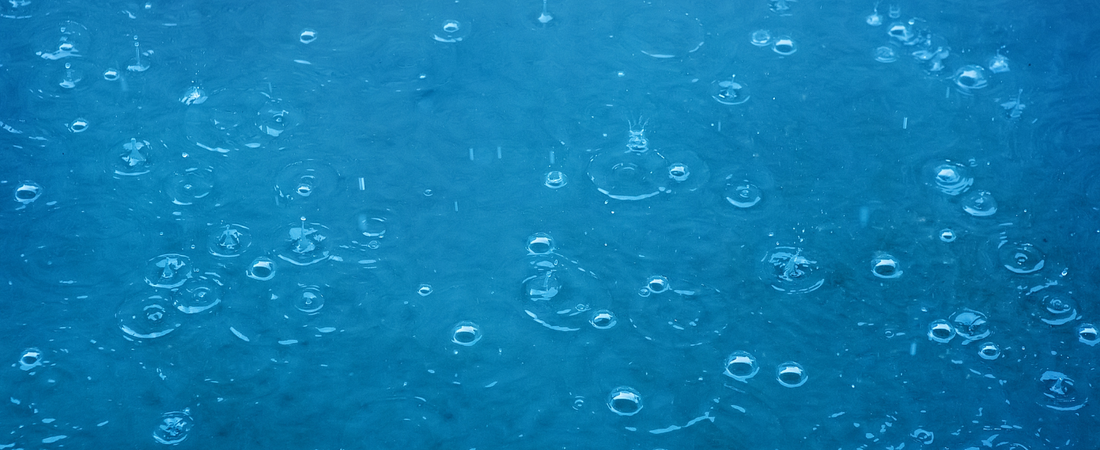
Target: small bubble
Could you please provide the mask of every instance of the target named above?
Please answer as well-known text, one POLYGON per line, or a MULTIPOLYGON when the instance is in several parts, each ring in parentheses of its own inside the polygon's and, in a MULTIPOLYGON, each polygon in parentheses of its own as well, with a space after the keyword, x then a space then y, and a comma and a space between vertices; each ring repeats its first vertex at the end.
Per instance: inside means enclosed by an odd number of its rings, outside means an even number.
POLYGON ((928 335, 931 340, 938 343, 946 343, 950 341, 955 337, 956 331, 952 324, 946 320, 942 319, 939 319, 929 324, 928 335))
POLYGON ((809 379, 801 365, 795 362, 791 361, 778 365, 776 372, 776 377, 779 383, 784 387, 793 388, 801 386, 809 379))
POLYGON ((872 272, 877 278, 891 279, 900 277, 903 271, 899 269, 899 264, 895 258, 889 254, 885 253, 879 253, 872 261, 872 272))
POLYGON ((605 310, 596 310, 593 314, 589 321, 592 326, 597 329, 604 330, 614 327, 617 323, 617 318, 611 311, 605 310))
POLYGON ((452 342, 464 346, 472 346, 478 342, 482 337, 482 333, 478 325, 472 322, 464 321, 455 325, 451 330, 452 338, 452 342))
POLYGON ((529 255, 544 255, 552 253, 555 249, 555 244, 552 238, 549 234, 540 232, 528 237, 526 247, 529 255))
POLYGON ((275 275, 277 267, 275 261, 267 257, 262 256, 255 259, 247 270, 246 275, 250 278, 261 281, 267 281, 272 279, 275 275))
POLYGON ((954 230, 948 229, 944 229, 939 232, 939 236, 940 240, 947 243, 953 242, 957 239, 957 235, 954 230))
POLYGON ((689 177, 690 173, 688 166, 684 164, 680 163, 673 163, 668 167, 669 177, 674 180, 680 182, 686 181, 689 177))
POLYGON ((607 403, 610 410, 621 416, 631 416, 639 412, 643 407, 641 395, 637 391, 632 388, 623 386, 614 389, 609 395, 607 403))
POLYGON ((89 126, 89 122, 82 118, 78 118, 71 122, 68 126, 69 131, 73 133, 80 133, 87 130, 89 126))
POLYGON ((724 375, 725 375, 738 381, 745 382, 757 374, 759 370, 758 364, 754 356, 744 351, 735 351, 726 358, 724 375))
POLYGON ((669 281, 666 277, 662 276, 651 276, 647 281, 645 286, 651 293, 658 294, 666 292, 669 288, 669 281))
POLYGON ((911 433, 910 436, 922 443, 926 445, 931 445, 934 441, 934 434, 933 432, 918 428, 911 433))
POLYGON ((300 32, 299 41, 304 44, 309 44, 316 40, 317 36, 317 32, 312 29, 306 28, 300 32))
POLYGON ((1100 330, 1094 325, 1090 323, 1085 323, 1078 326, 1077 331, 1080 342, 1090 346, 1094 346, 1100 343, 1100 330))
POLYGON ((784 56, 790 55, 796 52, 797 48, 793 39, 788 36, 779 36, 773 44, 773 51, 778 54, 784 56))
POLYGON ((452 20, 444 20, 439 28, 433 35, 434 40, 445 43, 452 43, 459 42, 466 38, 469 34, 469 26, 457 20, 452 20))
POLYGON ((559 171, 549 171, 545 176, 544 185, 549 188, 553 189, 557 189, 563 187, 567 184, 567 176, 563 172, 559 171))
POLYGON ((17 202, 26 205, 35 201, 42 195, 42 187, 33 181, 24 181, 14 190, 14 197, 17 202))
POLYGON ((120 75, 117 69, 111 68, 107 68, 103 74, 103 78, 108 81, 115 81, 119 79, 120 75))
POLYGON ((988 83, 985 74, 985 69, 977 65, 967 65, 958 69, 955 73, 953 78, 957 86, 964 92, 974 89, 980 89, 986 87, 988 83))
POLYGON ((987 342, 980 345, 978 353, 981 358, 987 360, 995 360, 1002 354, 999 348, 995 343, 987 342))
POLYGON ((19 366, 22 371, 29 371, 43 365, 44 361, 43 356, 40 350, 36 348, 30 348, 25 350, 24 350, 19 359, 19 366))
POLYGON ((417 293, 421 296, 426 296, 430 295, 433 291, 432 287, 428 284, 421 284, 418 286, 417 293))

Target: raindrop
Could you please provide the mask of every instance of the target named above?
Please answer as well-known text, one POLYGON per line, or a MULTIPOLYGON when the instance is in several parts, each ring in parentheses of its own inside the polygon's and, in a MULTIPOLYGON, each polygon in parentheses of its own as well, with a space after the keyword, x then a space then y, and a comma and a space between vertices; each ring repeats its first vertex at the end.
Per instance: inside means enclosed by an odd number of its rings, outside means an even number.
POLYGON ((779 383, 784 387, 793 388, 802 386, 809 379, 801 365, 795 362, 786 362, 777 366, 776 377, 779 383))
POLYGON ((172 289, 183 285, 191 276, 192 267, 190 258, 184 255, 176 254, 165 254, 153 258, 147 261, 146 265, 145 280, 150 286, 157 288, 172 289))
POLYGON ((252 240, 251 232, 246 226, 235 224, 229 224, 220 227, 210 234, 207 241, 207 249, 210 254, 215 256, 228 258, 240 256, 251 244, 252 240))
POLYGON ((724 375, 739 381, 744 382, 756 375, 759 371, 759 366, 754 356, 744 351, 735 351, 726 358, 725 365, 724 375))
POLYGON ((175 316, 178 312, 167 299, 155 294, 140 301, 128 301, 124 303, 116 315, 121 330, 128 336, 140 339, 155 339, 166 335, 176 330, 182 324, 177 321, 175 316))
POLYGON ((614 389, 609 395, 607 405, 611 411, 621 416, 632 416, 640 411, 643 407, 641 395, 637 391, 632 388, 623 386, 614 389))
POLYGON ((149 141, 132 138, 130 140, 121 144, 116 146, 113 150, 114 157, 110 159, 114 174, 121 176, 133 176, 142 175, 150 172, 154 164, 153 155, 151 154, 153 147, 149 141))
POLYGON ((143 52, 141 51, 140 44, 136 35, 134 41, 135 57, 129 61, 126 67, 128 71, 140 73, 150 69, 149 61, 149 57, 152 53, 151 51, 143 52))
POLYGON ((912 437, 918 441, 926 445, 931 445, 934 441, 934 432, 918 428, 911 433, 909 437, 912 437))
POLYGON ((818 266, 818 262, 810 259, 803 254, 803 249, 792 247, 780 246, 767 253, 761 261, 762 279, 770 284, 775 290, 792 294, 808 293, 816 290, 824 284, 824 278, 818 266))
POLYGON ((200 200, 210 195, 214 187, 214 176, 212 170, 208 168, 190 168, 169 178, 166 190, 169 196, 174 204, 184 206, 191 205, 200 200))
POLYGON ((305 160, 290 164, 280 170, 276 176, 276 182, 275 189, 282 204, 300 202, 315 201, 337 191, 340 176, 334 168, 328 164, 315 160, 305 160))
POLYGON ((565 186, 567 183, 567 176, 563 172, 554 170, 556 171, 551 171, 545 174, 544 183, 545 186, 552 189, 558 189, 565 186))
POLYGON ((1041 309, 1040 314, 1040 320, 1048 325, 1057 326, 1066 324, 1075 320, 1079 317, 1074 299, 1065 293, 1056 292, 1043 294, 1040 304, 1041 309))
POLYGON ((1002 243, 999 249, 999 253, 1000 261, 1005 268, 1014 273, 1019 274, 1030 274, 1041 270, 1045 264, 1044 255, 1039 249, 1032 245, 1026 243, 1020 244, 1002 243))
POLYGON ((985 217, 993 215, 997 210, 997 202, 990 192, 982 190, 970 192, 961 199, 961 203, 964 211, 973 216, 978 217, 985 217))
POLYGON ((1010 71, 1010 66, 1008 58, 1001 54, 999 49, 996 54, 988 60, 987 65, 988 69, 993 73, 1002 73, 1010 71))
POLYGON ((878 3, 876 3, 874 7, 873 12, 865 17, 865 21, 868 25, 873 26, 880 26, 883 22, 883 18, 878 11, 878 3))
POLYGON ((463 321, 452 327, 451 332, 451 338, 452 342, 467 347, 475 345, 482 337, 482 333, 479 326, 473 322, 463 321))
POLYGON ((299 222, 290 225, 283 236, 283 240, 277 252, 279 258, 298 266, 305 266, 328 260, 330 256, 329 249, 330 245, 328 228, 320 224, 314 223, 307 223, 305 217, 301 217, 299 222))
POLYGON ((1047 370, 1041 375, 1039 381, 1041 391, 1044 398, 1042 405, 1053 410, 1064 411, 1074 411, 1083 407, 1087 402, 1087 395, 1080 391, 1076 381, 1065 374, 1060 372, 1047 370))
POLYGON ((177 445, 187 439, 189 433, 193 426, 193 421, 190 415, 190 409, 185 409, 182 411, 169 412, 162 415, 161 420, 153 432, 153 438, 158 443, 168 445, 177 445))
POLYGON ((294 307, 301 312, 311 315, 317 314, 323 307, 325 303, 324 298, 319 288, 315 286, 308 286, 297 292, 294 298, 294 307))

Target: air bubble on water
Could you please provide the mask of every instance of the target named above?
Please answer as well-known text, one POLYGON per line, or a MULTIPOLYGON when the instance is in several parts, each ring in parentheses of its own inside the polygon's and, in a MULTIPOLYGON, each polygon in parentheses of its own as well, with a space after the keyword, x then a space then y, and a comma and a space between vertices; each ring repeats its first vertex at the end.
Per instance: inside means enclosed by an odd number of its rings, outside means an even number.
POLYGON ((464 22, 452 19, 448 19, 441 22, 434 31, 432 36, 435 41, 446 43, 455 43, 463 40, 470 35, 470 26, 468 22, 464 22))
POLYGON ((90 124, 88 121, 82 118, 77 118, 68 124, 67 128, 70 132, 75 133, 81 133, 85 131, 89 128, 90 124))
POLYGON ((994 360, 1001 356, 1001 351, 999 347, 995 344, 991 342, 985 342, 980 345, 978 351, 979 356, 983 359, 988 360, 994 360))
POLYGON ((41 197, 42 193, 42 187, 38 184, 32 181, 23 181, 18 185, 14 191, 14 200, 22 205, 20 209, 35 201, 41 197))
POLYGON ((598 310, 593 312, 589 322, 595 329, 604 330, 614 327, 617 323, 617 319, 614 313, 608 310, 598 310))
POLYGON ((939 239, 943 242, 949 243, 954 242, 957 238, 957 233, 953 230, 949 228, 946 228, 939 231, 939 239))
POLYGON ((726 358, 724 368, 724 375, 738 381, 746 382, 759 372, 759 366, 755 357, 747 352, 738 350, 732 353, 726 358))
POLYGON ((299 34, 299 41, 304 44, 309 44, 315 41, 317 37, 317 33, 315 30, 308 28, 302 30, 299 34))
POLYGON ((557 249, 553 238, 548 233, 538 232, 528 237, 526 243, 526 250, 529 255, 547 255, 552 253, 557 249))
POLYGON ((246 271, 246 276, 252 279, 260 281, 267 281, 273 279, 276 272, 277 266, 274 260, 265 256, 261 256, 253 260, 246 271))
POLYGON ((977 65, 968 65, 958 68, 952 78, 958 88, 962 92, 968 92, 971 90, 982 89, 988 85, 988 81, 985 73, 985 69, 977 65))
POLYGON ((417 294, 423 297, 430 295, 433 291, 431 284, 420 284, 417 289, 417 294))
POLYGON ((951 323, 956 334, 964 339, 963 345, 986 338, 991 334, 988 322, 987 316, 981 312, 969 309, 964 309, 954 314, 951 318, 951 323))
POLYGON ((1089 346, 1096 346, 1100 341, 1100 329, 1092 323, 1084 323, 1078 326, 1077 331, 1079 342, 1089 346))
POLYGON ((879 278, 888 279, 898 278, 903 274, 899 263, 896 258, 888 253, 882 252, 878 252, 871 262, 873 275, 879 278))
POLYGON ((956 331, 953 325, 949 321, 942 319, 937 319, 929 324, 927 334, 930 340, 939 343, 948 343, 955 337, 956 331))
POLYGON ((772 48, 774 52, 780 55, 785 56, 791 55, 797 51, 797 47, 793 39, 790 36, 782 35, 775 39, 772 45, 772 48))
POLYGON ((632 416, 638 413, 643 407, 641 394, 633 388, 622 386, 612 390, 608 397, 607 402, 608 408, 613 412, 621 416, 632 416))
POLYGON ((28 348, 22 352, 18 361, 18 367, 23 371, 30 371, 49 363, 45 360, 43 352, 37 348, 28 348))
POLYGON ((806 383, 808 377, 803 367, 796 362, 788 361, 777 366, 776 373, 776 378, 780 385, 790 388, 800 387, 806 383))
POLYGON ((463 321, 454 325, 451 329, 451 341, 456 344, 469 347, 474 345, 482 339, 482 332, 480 327, 475 323, 468 321, 463 321))

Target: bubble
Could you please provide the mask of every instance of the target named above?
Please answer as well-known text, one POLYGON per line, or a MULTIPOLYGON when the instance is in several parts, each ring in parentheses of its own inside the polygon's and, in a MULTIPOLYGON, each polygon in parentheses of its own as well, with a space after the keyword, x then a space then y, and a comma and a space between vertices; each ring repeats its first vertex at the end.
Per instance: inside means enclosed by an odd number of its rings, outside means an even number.
POLYGON ((965 339, 964 345, 987 337, 992 333, 988 326, 986 314, 970 309, 964 309, 952 315, 951 320, 955 334, 965 339))
POLYGON ((14 191, 14 197, 15 201, 25 206, 37 200, 42 194, 42 187, 33 181, 24 181, 19 184, 14 191))
POLYGON ((895 62, 898 58, 897 52, 892 47, 888 46, 881 46, 874 49, 873 54, 874 59, 879 62, 884 63, 890 63, 895 62))
POLYGON ((555 251, 555 244, 553 239, 549 234, 540 232, 528 237, 526 247, 529 255, 547 255, 555 251))
POLYGON ((200 86, 191 86, 182 95, 179 100, 182 103, 186 105, 196 105, 204 103, 208 98, 206 93, 200 86))
POLYGON ((282 203, 290 203, 310 201, 319 201, 318 198, 326 197, 338 190, 339 175, 335 169, 326 163, 315 160, 305 160, 290 164, 280 170, 276 176, 276 182, 275 189, 282 203))
POLYGON ((886 279, 891 279, 900 277, 902 273, 897 260, 891 254, 879 252, 872 260, 872 272, 875 277, 886 279))
POLYGON ((802 386, 809 379, 801 365, 793 361, 789 361, 779 365, 776 371, 776 377, 778 382, 784 387, 793 388, 802 386))
POLYGON ((744 351, 735 351, 726 358, 725 365, 724 375, 742 382, 746 382, 753 377, 759 372, 759 366, 755 357, 744 351))
POLYGON ((954 242, 957 238, 956 232, 949 228, 945 228, 939 232, 939 236, 940 240, 947 243, 954 242))
POLYGON ((979 347, 978 353, 981 358, 987 360, 994 360, 998 358, 1002 354, 999 348, 996 344, 989 342, 984 342, 979 347))
POLYGON ((803 255, 803 249, 794 247, 780 246, 767 253, 761 261, 761 279, 769 283, 775 290, 792 294, 808 293, 816 290, 824 284, 824 278, 818 266, 818 262, 810 259, 803 255))
POLYGON ((1044 255, 1039 249, 1032 245, 1026 243, 1020 244, 1002 243, 998 249, 1000 261, 1003 266, 1010 271, 1017 274, 1029 274, 1034 273, 1042 269, 1045 266, 1044 255))
POLYGON ((80 133, 87 130, 90 124, 86 119, 81 118, 77 118, 72 121, 67 127, 70 132, 75 133, 80 133))
POLYGON ((773 51, 778 54, 784 56, 790 55, 796 52, 797 48, 795 43, 791 37, 787 36, 779 36, 774 42, 772 46, 773 51))
POLYGON ((473 322, 463 321, 452 327, 451 332, 452 337, 451 338, 452 342, 467 347, 475 345, 482 337, 482 333, 479 326, 473 322))
POLYGON ((645 288, 651 293, 659 294, 668 291, 669 287, 669 281, 666 277, 662 276, 652 276, 647 280, 645 288))
POLYGON ((277 257, 298 266, 305 266, 328 260, 330 256, 329 249, 330 245, 328 228, 320 224, 314 223, 307 223, 304 217, 298 222, 290 225, 283 236, 281 244, 277 251, 277 257))
POLYGON ((554 170, 556 171, 551 171, 545 174, 544 181, 544 185, 549 188, 554 189, 558 189, 565 186, 567 183, 567 176, 563 172, 554 170))
POLYGON ((744 209, 752 207, 759 203, 762 199, 762 191, 757 185, 745 180, 739 181, 735 181, 732 175, 726 178, 725 198, 728 202, 736 207, 744 209))
POLYGON ((716 93, 711 97, 718 102, 725 105, 737 105, 742 104, 748 101, 750 97, 747 87, 739 82, 735 81, 735 75, 731 75, 729 79, 714 81, 716 93))
POLYGON ((103 73, 103 78, 107 81, 117 81, 120 76, 119 70, 112 68, 107 68, 103 73))
POLYGON ((192 265, 190 258, 184 255, 176 254, 164 254, 148 260, 146 264, 145 281, 152 287, 169 289, 176 288, 183 285, 191 276, 192 265))
POLYGON ((169 196, 174 204, 184 206, 191 205, 200 200, 209 196, 214 187, 214 176, 212 170, 208 168, 190 168, 169 178, 166 190, 169 196))
POLYGON ((427 284, 420 284, 417 289, 417 292, 421 297, 429 295, 433 292, 431 285, 427 284))
POLYGON ((927 334, 930 340, 939 343, 948 343, 955 337, 956 333, 954 326, 946 320, 942 319, 939 319, 934 321, 929 325, 927 334))
POLYGON ((30 371, 45 364, 44 354, 37 348, 28 348, 21 353, 18 363, 20 370, 25 371, 30 371))
POLYGON ((167 445, 177 445, 187 439, 189 433, 193 426, 193 421, 190 415, 190 409, 183 409, 185 410, 165 413, 161 416, 161 421, 153 431, 153 437, 156 443, 167 445))
POLYGON ((964 211, 973 216, 978 217, 985 217, 993 215, 997 210, 997 202, 990 192, 982 190, 978 190, 969 193, 961 198, 961 203, 964 211))
POLYGON ((655 196, 666 190, 670 180, 667 169, 668 163, 659 153, 639 150, 630 150, 625 152, 621 151, 602 152, 593 157, 589 163, 588 174, 598 191, 614 199, 621 200, 640 200, 655 196))
POLYGON ((449 19, 443 21, 433 33, 433 39, 439 42, 448 43, 452 43, 459 42, 466 38, 470 34, 469 24, 457 20, 449 19))
POLYGON ((934 432, 918 428, 911 433, 909 436, 926 445, 931 445, 934 441, 934 432))
POLYGON ((152 339, 164 336, 176 330, 182 324, 175 318, 176 310, 167 299, 158 295, 154 295, 139 301, 128 301, 123 304, 116 315, 121 330, 128 336, 140 339, 152 339))
POLYGON ((1061 411, 1074 411, 1083 407, 1088 401, 1086 393, 1082 392, 1076 381, 1065 374, 1060 372, 1048 370, 1041 375, 1039 381, 1043 397, 1041 405, 1051 409, 1061 411))
POLYGON ((621 386, 612 390, 608 397, 607 405, 611 411, 621 416, 632 416, 639 412, 643 407, 641 395, 635 389, 625 386, 621 386))
POLYGON ((598 310, 594 312, 589 320, 590 324, 596 329, 605 330, 614 327, 617 323, 617 318, 610 310, 598 310))
POLYGON ((179 311, 188 314, 197 314, 208 310, 218 305, 222 299, 222 291, 224 286, 218 274, 210 272, 200 275, 187 283, 183 288, 175 292, 173 303, 179 311))
POLYGON ((1100 329, 1091 323, 1084 323, 1078 326, 1077 330, 1079 341, 1080 342, 1089 346, 1096 346, 1100 341, 1100 329))
POLYGON ((301 30, 299 37, 299 41, 304 44, 309 44, 316 40, 317 36, 317 32, 315 30, 308 28, 301 30))
POLYGON ((1044 293, 1040 301, 1040 320, 1048 325, 1057 326, 1065 324, 1075 320, 1079 317, 1076 307, 1076 302, 1072 297, 1067 294, 1059 292, 1054 292, 1050 293, 1044 293))
POLYGON ((770 31, 762 29, 751 32, 750 40, 751 44, 758 47, 764 47, 770 45, 772 37, 770 31))
POLYGON ((946 194, 954 196, 964 193, 972 186, 973 182, 969 168, 963 165, 949 161, 938 161, 927 164, 924 168, 924 173, 922 176, 929 185, 946 194))
POLYGON ((706 163, 699 158, 694 152, 680 150, 664 153, 665 159, 670 162, 667 167, 667 173, 670 180, 669 188, 665 191, 669 193, 678 192, 693 192, 704 186, 709 179, 709 169, 706 163))
POLYGON ((313 286, 307 286, 297 292, 294 298, 294 307, 301 312, 311 315, 317 314, 324 307, 324 298, 319 287, 313 286))
POLYGON ((986 87, 988 83, 985 73, 985 69, 977 65, 967 65, 957 69, 952 78, 957 86, 964 92, 974 89, 980 89, 986 87))
POLYGON ((264 256, 254 259, 246 271, 246 276, 254 280, 265 281, 271 280, 275 275, 277 266, 274 260, 264 256))
POLYGON ((215 230, 208 236, 207 243, 207 249, 210 254, 217 257, 230 258, 237 257, 244 253, 252 243, 252 233, 247 227, 237 224, 228 224, 220 227, 215 230))

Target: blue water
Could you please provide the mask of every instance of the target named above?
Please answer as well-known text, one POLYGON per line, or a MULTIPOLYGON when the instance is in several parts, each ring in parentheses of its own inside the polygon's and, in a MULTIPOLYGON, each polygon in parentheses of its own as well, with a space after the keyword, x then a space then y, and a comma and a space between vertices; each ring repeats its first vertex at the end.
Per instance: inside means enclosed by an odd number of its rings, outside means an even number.
POLYGON ((610 2, 496 2, 399 1, 263 3, 7 2, 0 6, 0 185, 0 243, 0 388, 0 448, 366 448, 1099 449, 1096 257, 1100 212, 1097 7, 1089 2, 610 2))

